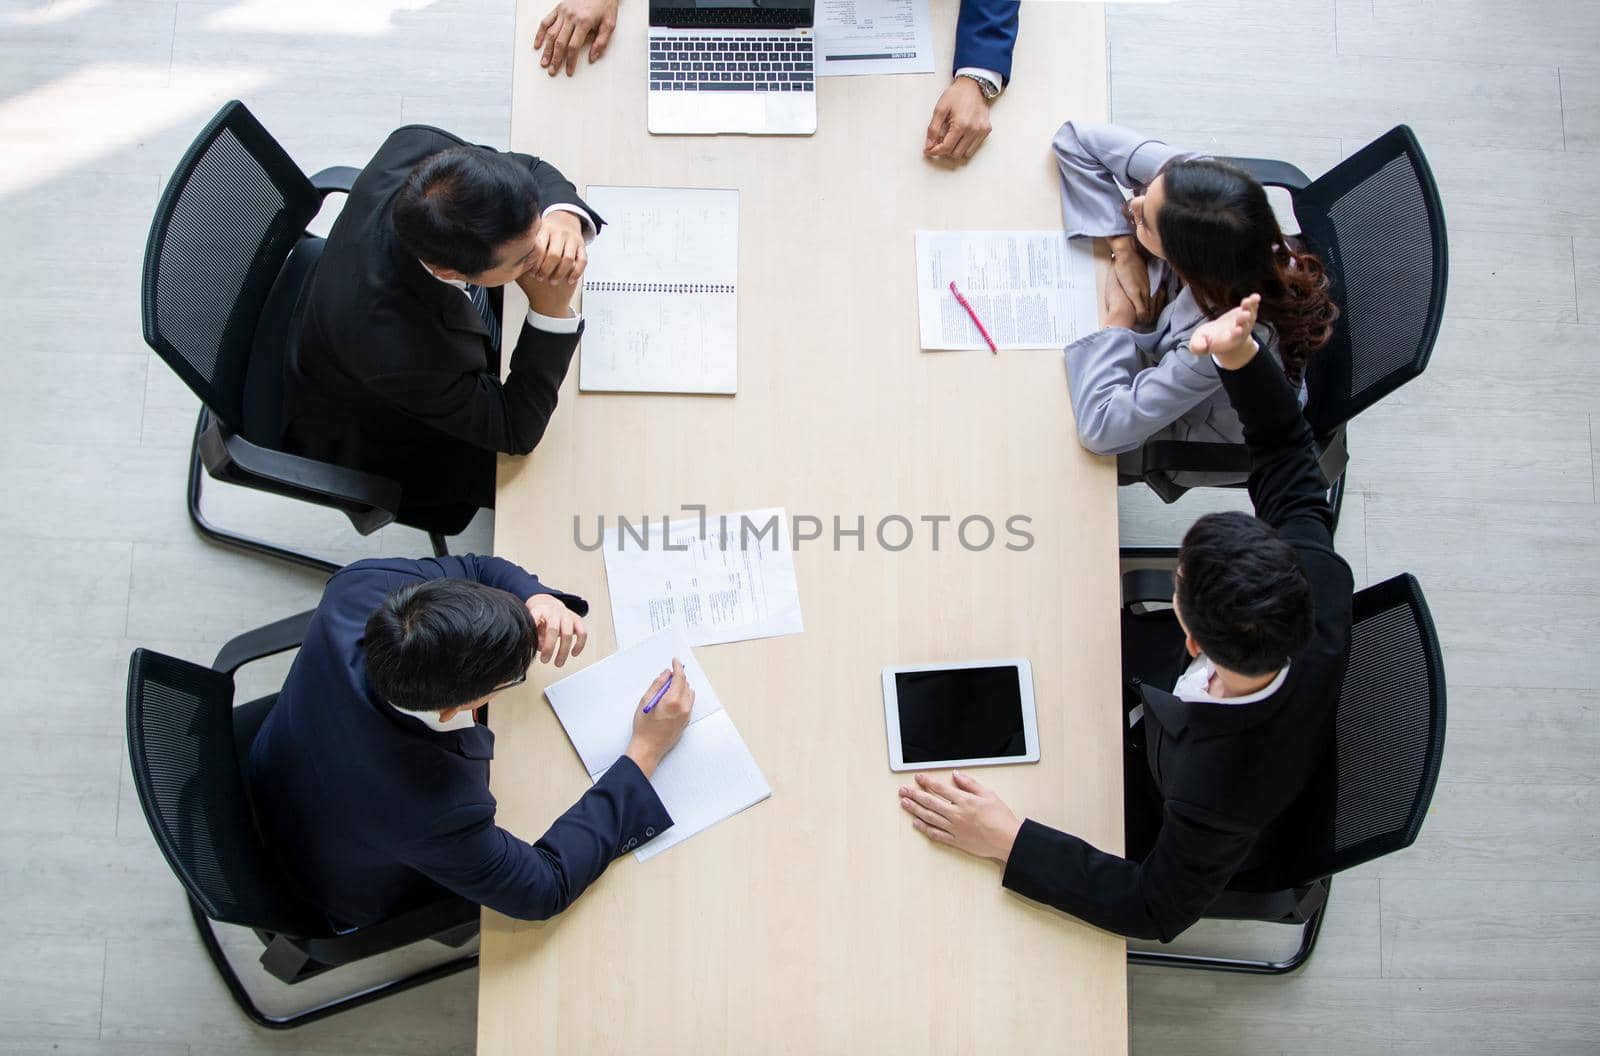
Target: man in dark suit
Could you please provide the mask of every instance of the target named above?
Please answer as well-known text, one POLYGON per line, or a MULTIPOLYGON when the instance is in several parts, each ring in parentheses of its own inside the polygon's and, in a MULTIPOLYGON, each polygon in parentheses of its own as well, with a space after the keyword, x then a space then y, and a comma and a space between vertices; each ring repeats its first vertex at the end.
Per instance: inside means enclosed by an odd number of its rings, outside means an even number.
POLYGON ((963 773, 947 781, 922 776, 899 792, 916 828, 933 840, 1004 863, 1003 885, 1113 932, 1169 941, 1197 920, 1229 883, 1263 870, 1318 821, 1305 813, 1325 797, 1301 794, 1327 776, 1335 706, 1348 657, 1353 578, 1332 545, 1332 518, 1309 427, 1281 370, 1250 338, 1260 298, 1252 295, 1240 307, 1197 330, 1189 346, 1197 355, 1211 354, 1242 424, 1253 464, 1248 486, 1258 517, 1234 513, 1203 516, 1187 533, 1178 562, 1173 617, 1129 619, 1124 626, 1124 665, 1143 676, 1130 685, 1125 780, 1126 856, 1111 854, 1032 820, 1020 822, 996 795, 963 773))
POLYGON ((399 480, 405 523, 448 533, 461 529, 477 507, 493 506, 496 451, 524 455, 537 445, 548 422, 583 327, 569 305, 586 260, 585 244, 602 225, 556 168, 531 156, 469 145, 440 129, 409 125, 394 132, 364 168, 333 228, 301 307, 301 324, 285 360, 285 445, 295 453, 399 480), (500 288, 514 281, 526 292, 532 310, 520 323, 508 377, 500 377, 500 288))
MULTIPOLYGON (((495 737, 473 714, 498 692, 522 681, 535 655, 558 666, 583 649, 585 600, 553 590, 509 561, 470 556, 420 560, 367 560, 348 566, 331 577, 285 684, 250 747, 247 771, 253 809, 266 846, 275 848, 293 886, 337 926, 363 926, 444 896, 446 890, 517 919, 545 919, 565 909, 618 856, 668 829, 673 823, 648 780, 686 725, 695 695, 675 661, 671 688, 650 714, 636 713, 633 736, 624 756, 532 845, 498 826, 487 776, 495 737)), ((641 708, 669 678, 665 670, 647 690, 641 708)))

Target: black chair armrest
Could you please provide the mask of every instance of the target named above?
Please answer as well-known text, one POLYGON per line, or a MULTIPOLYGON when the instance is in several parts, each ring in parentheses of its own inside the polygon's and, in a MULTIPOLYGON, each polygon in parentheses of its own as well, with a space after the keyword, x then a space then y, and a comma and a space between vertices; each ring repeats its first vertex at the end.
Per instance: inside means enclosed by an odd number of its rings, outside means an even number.
POLYGON ((1148 443, 1143 449, 1143 473, 1205 472, 1236 473, 1243 477, 1249 474, 1251 467, 1248 449, 1244 444, 1161 440, 1148 443))
POLYGON ((323 169, 310 177, 310 181, 315 189, 324 197, 331 193, 349 193, 361 171, 359 168, 348 166, 334 166, 323 169))
POLYGON ((1289 163, 1277 160, 1254 158, 1225 157, 1218 159, 1243 169, 1264 185, 1281 187, 1293 191, 1301 190, 1310 185, 1311 180, 1297 167, 1289 163))
POLYGON ((258 446, 225 429, 213 417, 198 439, 202 461, 213 476, 224 479, 236 471, 256 478, 268 487, 275 486, 322 497, 337 505, 369 508, 387 512, 383 525, 392 521, 400 502, 402 488, 398 482, 382 476, 318 461, 258 446))
POLYGON ((1175 591, 1175 581, 1173 571, 1165 569, 1134 569, 1122 575, 1122 604, 1125 609, 1137 604, 1170 603, 1175 591))
POLYGON ((245 664, 300 646, 304 638, 308 625, 316 610, 308 610, 236 636, 222 647, 212 665, 213 670, 231 675, 245 664))

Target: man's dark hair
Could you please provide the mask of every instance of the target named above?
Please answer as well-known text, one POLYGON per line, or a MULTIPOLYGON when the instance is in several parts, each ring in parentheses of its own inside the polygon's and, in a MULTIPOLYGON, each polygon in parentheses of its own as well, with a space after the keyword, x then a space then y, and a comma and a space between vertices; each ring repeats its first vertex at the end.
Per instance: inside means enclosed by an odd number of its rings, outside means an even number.
POLYGON ((526 674, 538 642, 534 622, 524 603, 511 593, 468 580, 437 579, 403 587, 390 594, 367 621, 364 640, 367 674, 377 692, 392 705, 410 711, 437 711, 471 702, 526 674))
POLYGON ((1310 583, 1296 552, 1268 524, 1244 512, 1228 512, 1204 515, 1186 532, 1178 558, 1177 607, 1186 627, 1203 652, 1217 664, 1242 675, 1257 676, 1276 672, 1308 643, 1312 635, 1314 612, 1310 583))
POLYGON ((410 172, 392 206, 392 220, 402 248, 423 262, 472 276, 494 267, 497 247, 527 232, 541 211, 536 184, 528 169, 510 157, 487 148, 463 145, 452 147, 423 159, 410 172))

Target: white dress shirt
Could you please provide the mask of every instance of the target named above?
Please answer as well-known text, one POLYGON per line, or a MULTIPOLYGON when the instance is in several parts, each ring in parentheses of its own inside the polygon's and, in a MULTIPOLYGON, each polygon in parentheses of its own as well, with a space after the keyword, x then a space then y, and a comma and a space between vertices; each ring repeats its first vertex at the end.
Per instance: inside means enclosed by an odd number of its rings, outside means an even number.
POLYGON ((447 722, 440 721, 439 712, 431 711, 411 711, 399 708, 391 704, 392 708, 401 714, 420 721, 436 732, 448 732, 472 727, 475 723, 474 712, 464 709, 447 722))
POLYGON ((976 67, 963 67, 956 70, 955 77, 966 76, 977 77, 992 86, 997 94, 1004 91, 1005 83, 1001 76, 995 71, 976 67))

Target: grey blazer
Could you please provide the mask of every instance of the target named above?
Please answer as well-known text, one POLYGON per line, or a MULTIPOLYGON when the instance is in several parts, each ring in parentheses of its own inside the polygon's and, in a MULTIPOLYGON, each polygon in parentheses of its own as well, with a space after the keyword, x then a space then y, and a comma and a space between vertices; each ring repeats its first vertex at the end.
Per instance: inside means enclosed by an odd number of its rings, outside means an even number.
MULTIPOLYGON (((1213 360, 1189 353, 1189 337, 1207 317, 1165 261, 1151 262, 1151 291, 1165 291, 1168 302, 1148 331, 1109 327, 1076 340, 1065 349, 1069 385, 1081 443, 1092 452, 1103 454, 1134 452, 1152 439, 1242 443, 1243 429, 1223 389, 1213 360)), ((1124 188, 1137 193, 1171 160, 1201 157, 1116 125, 1068 122, 1058 132, 1052 144, 1061 173, 1064 226, 1069 238, 1126 235, 1134 230, 1123 214, 1124 188)), ((1263 350, 1279 360, 1276 336, 1270 326, 1259 324, 1254 335, 1263 350)))

